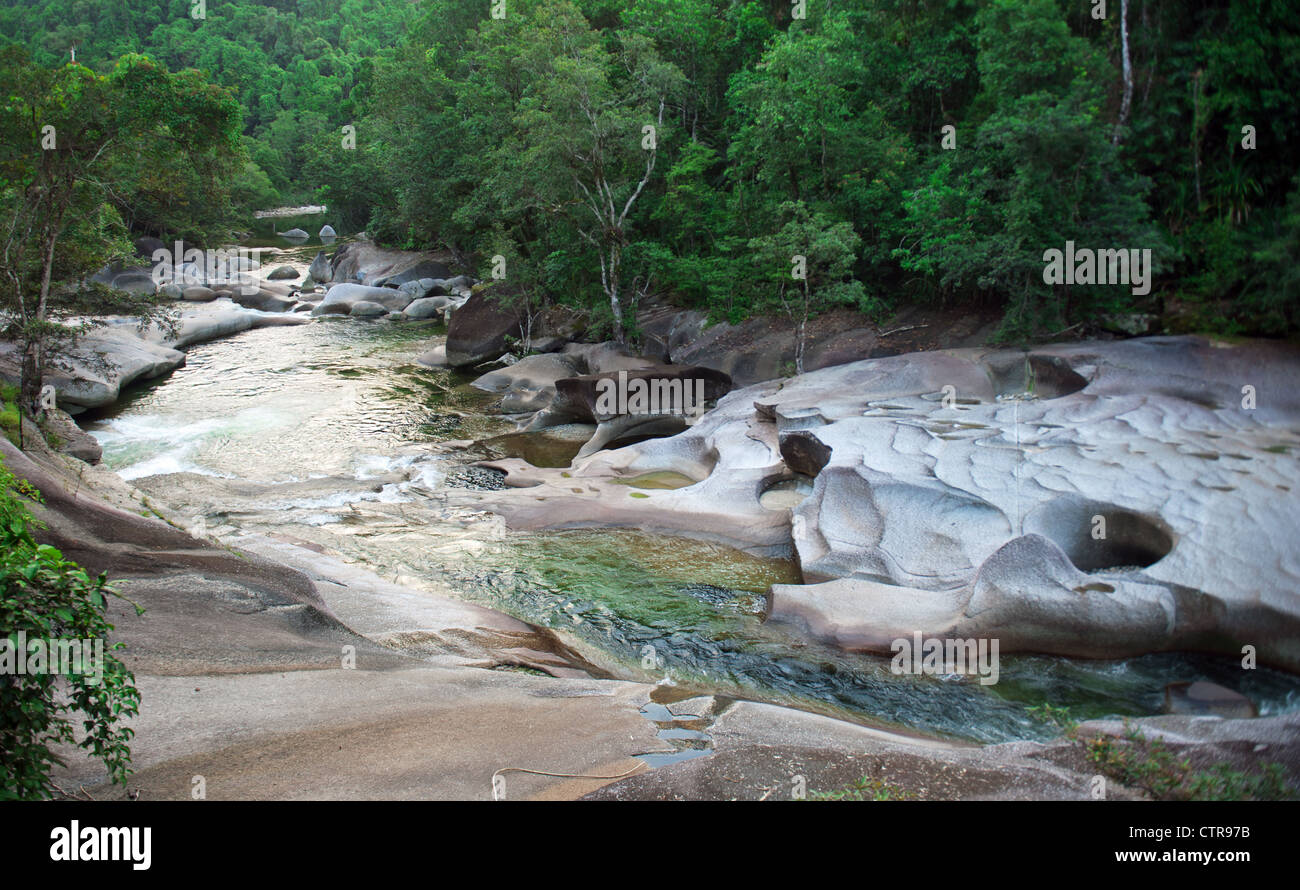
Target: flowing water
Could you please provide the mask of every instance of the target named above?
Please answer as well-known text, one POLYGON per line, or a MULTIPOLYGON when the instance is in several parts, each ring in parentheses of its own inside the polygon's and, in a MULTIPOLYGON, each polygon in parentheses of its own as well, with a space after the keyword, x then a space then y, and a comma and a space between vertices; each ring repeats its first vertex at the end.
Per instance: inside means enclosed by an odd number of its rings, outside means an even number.
MULTIPOLYGON (((1170 653, 1109 662, 1003 655, 998 684, 984 687, 976 677, 896 676, 885 658, 841 653, 761 621, 765 592, 771 583, 798 580, 789 561, 756 558, 718 545, 629 531, 590 530, 541 534, 505 533, 499 522, 457 501, 466 458, 436 447, 443 441, 472 439, 517 444, 511 422, 485 413, 492 397, 469 386, 469 377, 418 365, 415 356, 439 342, 440 326, 325 317, 305 326, 265 328, 190 348, 187 365, 166 379, 136 390, 108 411, 82 420, 104 446, 104 462, 166 504, 176 505, 227 531, 282 532, 328 546, 386 576, 431 585, 557 630, 632 678, 668 676, 683 689, 783 703, 858 720, 983 741, 1046 737, 1054 733, 1027 710, 1036 705, 1068 706, 1075 718, 1159 713, 1166 682, 1206 679, 1237 689, 1254 699, 1264 714, 1300 707, 1300 683, 1288 675, 1264 669, 1242 672, 1234 659, 1170 653)), ((633 481, 644 487, 677 487, 691 480, 655 477, 633 481)))

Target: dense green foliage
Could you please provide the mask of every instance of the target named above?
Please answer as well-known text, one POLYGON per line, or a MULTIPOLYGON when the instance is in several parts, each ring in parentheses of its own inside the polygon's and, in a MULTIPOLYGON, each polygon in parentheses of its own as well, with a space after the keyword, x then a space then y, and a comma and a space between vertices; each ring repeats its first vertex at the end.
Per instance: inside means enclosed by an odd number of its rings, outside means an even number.
POLYGON ((29 48, 36 62, 48 68, 68 61, 73 47, 78 61, 98 71, 107 70, 121 55, 144 53, 174 72, 195 67, 232 91, 242 108, 247 163, 229 185, 239 206, 259 209, 310 196, 314 185, 301 178, 306 146, 316 140, 334 137, 342 126, 353 122, 356 101, 363 92, 374 53, 398 41, 414 11, 410 0, 212 0, 204 4, 202 19, 193 0, 0 0, 0 41, 14 41, 29 48))
MULTIPOLYGON (((776 0, 507 0, 498 19, 489 0, 236 0, 206 4, 206 19, 192 19, 192 0, 0 0, 0 37, 30 46, 41 64, 54 65, 76 44, 79 60, 105 70, 120 53, 146 52, 174 71, 194 65, 233 90, 243 110, 245 160, 223 185, 247 208, 319 193, 342 224, 401 247, 446 246, 482 275, 502 256, 510 297, 532 307, 554 298, 589 304, 613 330, 632 326, 637 299, 658 292, 731 320, 788 306, 775 284, 812 240, 853 252, 833 258, 836 280, 800 288, 812 314, 830 305, 855 305, 876 316, 909 301, 1005 307, 1007 337, 1050 334, 1130 311, 1162 313, 1168 327, 1282 334, 1297 326, 1300 177, 1300 12, 1290 0, 870 0, 797 4, 776 0), (1043 253, 1068 241, 1083 247, 1151 249, 1157 278, 1148 296, 1127 286, 1046 284, 1043 253), (355 149, 341 137, 348 124, 356 125, 355 149)), ((128 219, 135 228, 167 229, 174 216, 144 208, 128 219)))
POLYGON ((112 652, 121 645, 105 642, 113 628, 104 615, 108 597, 116 595, 103 575, 93 578, 51 546, 38 544, 32 534, 35 523, 23 500, 39 499, 39 494, 0 464, 0 625, 15 647, 19 641, 103 641, 102 664, 96 666, 88 658, 66 673, 51 672, 49 663, 36 670, 0 672, 0 799, 43 798, 53 793, 49 769, 59 761, 54 749, 61 744, 76 744, 100 760, 114 782, 124 782, 129 774, 131 728, 120 725, 121 719, 137 714, 139 699, 132 674, 112 652))
POLYGON ((852 229, 850 270, 861 291, 828 290, 824 304, 850 302, 877 313, 905 301, 971 302, 1006 306, 1008 336, 1046 334, 1117 311, 1162 311, 1174 326, 1283 333, 1297 325, 1299 119, 1287 106, 1300 91, 1300 12, 1287 0, 1110 0, 1104 20, 1083 0, 874 0, 858 3, 808 3, 806 19, 791 20, 791 4, 772 0, 511 0, 505 19, 494 20, 480 0, 430 1, 408 40, 377 58, 354 152, 323 142, 307 167, 332 204, 391 243, 410 246, 446 245, 483 270, 489 257, 506 256, 514 284, 601 306, 609 295, 600 260, 618 242, 623 300, 658 290, 732 320, 781 305, 773 285, 813 233, 788 229, 792 218, 815 220, 823 234, 842 224, 852 229), (1158 277, 1150 296, 1134 296, 1132 287, 1046 285, 1043 252, 1071 240, 1089 248, 1150 248, 1158 277), (655 168, 626 218, 602 225, 586 210, 592 183, 604 176, 615 209, 636 194, 646 153, 639 144, 645 124, 659 124, 655 168), (1256 149, 1243 148, 1243 126, 1255 127, 1256 149), (1127 88, 1122 30, 1130 35, 1127 88), (945 125, 957 147, 944 149, 945 125))
POLYGON ((37 401, 48 352, 57 352, 80 333, 81 327, 60 324, 61 317, 132 312, 156 303, 151 282, 141 295, 86 286, 84 279, 110 260, 129 254, 124 214, 167 216, 174 202, 189 199, 207 208, 191 220, 224 212, 221 183, 238 157, 239 109, 230 94, 193 69, 172 74, 144 55, 125 55, 103 75, 77 63, 49 69, 32 63, 21 46, 0 47, 0 332, 21 346, 21 406, 30 416, 38 413, 37 401))

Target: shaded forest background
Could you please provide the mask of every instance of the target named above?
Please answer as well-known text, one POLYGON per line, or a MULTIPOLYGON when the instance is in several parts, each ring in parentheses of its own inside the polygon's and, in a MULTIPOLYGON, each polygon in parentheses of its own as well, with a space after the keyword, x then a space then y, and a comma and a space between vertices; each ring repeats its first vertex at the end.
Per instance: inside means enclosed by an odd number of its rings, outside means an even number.
POLYGON ((483 278, 504 261, 510 299, 540 306, 551 300, 583 306, 609 325, 654 293, 734 322, 754 314, 847 305, 879 318, 907 303, 1002 306, 1006 339, 1041 336, 1128 312, 1158 313, 1168 329, 1287 335, 1300 319, 1300 10, 1289 0, 1109 0, 1102 18, 1094 0, 807 0, 803 19, 786 0, 504 0, 504 18, 491 18, 492 0, 212 0, 196 21, 191 0, 0 0, 0 42, 22 44, 40 67, 64 65, 75 45, 78 62, 103 71, 126 53, 144 53, 171 69, 197 68, 230 90, 243 112, 239 163, 219 182, 178 177, 113 193, 112 204, 134 232, 217 239, 255 208, 322 199, 341 225, 401 248, 446 247, 483 278), (1043 252, 1069 240, 1087 248, 1152 248, 1159 273, 1150 296, 1137 297, 1126 287, 1044 285, 1043 252), (791 254, 805 255, 809 274, 800 287, 787 287, 791 254), (355 149, 344 141, 344 126, 355 126, 355 149))

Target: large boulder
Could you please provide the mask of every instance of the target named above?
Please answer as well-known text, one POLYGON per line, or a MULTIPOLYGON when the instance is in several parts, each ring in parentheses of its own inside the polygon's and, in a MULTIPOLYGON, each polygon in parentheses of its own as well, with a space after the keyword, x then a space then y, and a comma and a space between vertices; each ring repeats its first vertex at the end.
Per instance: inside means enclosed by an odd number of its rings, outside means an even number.
POLYGON ((508 366, 491 371, 481 376, 472 383, 477 388, 502 395, 499 411, 508 414, 522 414, 540 410, 550 405, 556 394, 556 381, 577 374, 581 365, 574 357, 552 354, 527 356, 508 366))
POLYGON ((471 296, 467 302, 452 315, 447 334, 447 361, 451 367, 470 367, 499 357, 507 351, 509 338, 519 338, 521 334, 520 322, 516 314, 483 291, 471 296))
POLYGON ((406 306, 402 313, 408 318, 415 319, 440 318, 451 303, 450 299, 444 295, 416 299, 406 306))
POLYGON ((445 264, 432 260, 420 260, 414 264, 384 278, 383 283, 389 286, 400 286, 410 282, 417 282, 422 279, 432 278, 433 279, 444 278, 450 274, 445 264))
POLYGON ((294 280, 298 279, 300 274, 294 267, 286 265, 282 265, 271 271, 266 277, 270 280, 294 280))
POLYGON ((308 272, 308 276, 313 282, 326 283, 332 281, 331 272, 331 265, 323 250, 318 252, 309 267, 308 272))
POLYGON ((349 313, 353 317, 363 317, 370 318, 384 316, 388 315, 389 311, 386 307, 381 304, 374 302, 362 300, 353 304, 349 313))
POLYGON ((384 283, 399 285, 407 281, 425 278, 445 278, 449 273, 441 253, 403 251, 380 247, 358 236, 358 240, 343 244, 334 254, 331 264, 331 274, 321 277, 313 276, 317 281, 357 282, 377 286, 384 283))
POLYGON ((56 408, 45 411, 44 432, 48 438, 52 433, 59 452, 90 464, 98 464, 102 458, 102 447, 94 436, 82 429, 65 411, 56 408))
POLYGON ((155 293, 157 289, 157 284, 149 272, 144 270, 129 270, 115 276, 112 280, 111 285, 114 289, 140 295, 150 295, 155 293))
POLYGON ((337 237, 337 233, 333 227, 327 224, 323 226, 319 232, 319 237, 322 241, 336 239, 337 237))
POLYGON ((287 231, 277 233, 279 236, 291 241, 305 241, 310 237, 309 233, 299 228, 294 228, 287 231))
POLYGON ((172 249, 171 246, 164 243, 161 239, 150 236, 145 236, 136 239, 133 243, 135 254, 139 258, 151 260, 157 251, 172 249))
POLYGON ((298 301, 286 294, 277 293, 266 288, 262 288, 251 294, 244 293, 242 289, 232 292, 231 299, 237 304, 247 308, 268 312, 290 312, 298 301))
POLYGON ((631 369, 611 370, 556 380, 557 395, 551 407, 552 416, 565 415, 570 421, 603 423, 622 415, 698 415, 705 411, 705 403, 715 401, 730 392, 731 382, 727 374, 708 368, 661 365, 631 369))
POLYGON ((181 295, 185 301, 194 302, 210 302, 217 299, 217 294, 213 289, 205 286, 197 285, 183 288, 181 295))
POLYGON ((402 311, 411 301, 410 296, 392 288, 369 287, 364 285, 343 283, 334 285, 312 311, 312 315, 337 314, 350 314, 354 305, 361 302, 377 303, 387 311, 402 311))

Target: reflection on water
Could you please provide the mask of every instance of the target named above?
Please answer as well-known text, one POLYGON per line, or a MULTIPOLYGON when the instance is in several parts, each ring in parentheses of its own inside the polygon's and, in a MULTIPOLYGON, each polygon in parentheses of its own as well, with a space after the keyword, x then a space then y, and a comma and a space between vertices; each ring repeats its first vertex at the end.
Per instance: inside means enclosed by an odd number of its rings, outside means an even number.
MULTIPOLYGON (((1264 714, 1300 706, 1297 679, 1270 670, 1241 671, 1236 660, 1170 653, 1111 662, 1003 655, 998 685, 981 687, 976 678, 892 675, 886 658, 842 653, 761 622, 767 586, 798 579, 791 563, 753 557, 718 545, 623 530, 503 535, 498 521, 456 514, 446 503, 447 465, 426 460, 429 444, 447 440, 494 438, 495 448, 535 448, 538 460, 557 461, 576 446, 562 429, 543 442, 508 435, 513 424, 482 413, 496 397, 468 386, 470 376, 418 366, 414 358, 438 341, 440 326, 335 318, 301 326, 264 328, 191 348, 188 363, 164 381, 139 389, 87 425, 104 446, 104 462, 130 479, 183 470, 209 476, 219 500, 224 478, 281 485, 229 509, 234 522, 251 531, 289 531, 363 561, 385 576, 448 584, 463 595, 537 624, 563 629, 639 675, 649 653, 657 676, 668 674, 681 685, 985 741, 1043 737, 1053 733, 1025 710, 1042 702, 1068 706, 1078 718, 1158 713, 1166 683, 1205 678, 1252 696, 1264 714)), ((673 487, 693 481, 681 476, 636 480, 645 487, 673 487)), ((772 495, 797 494, 801 479, 772 495)))

